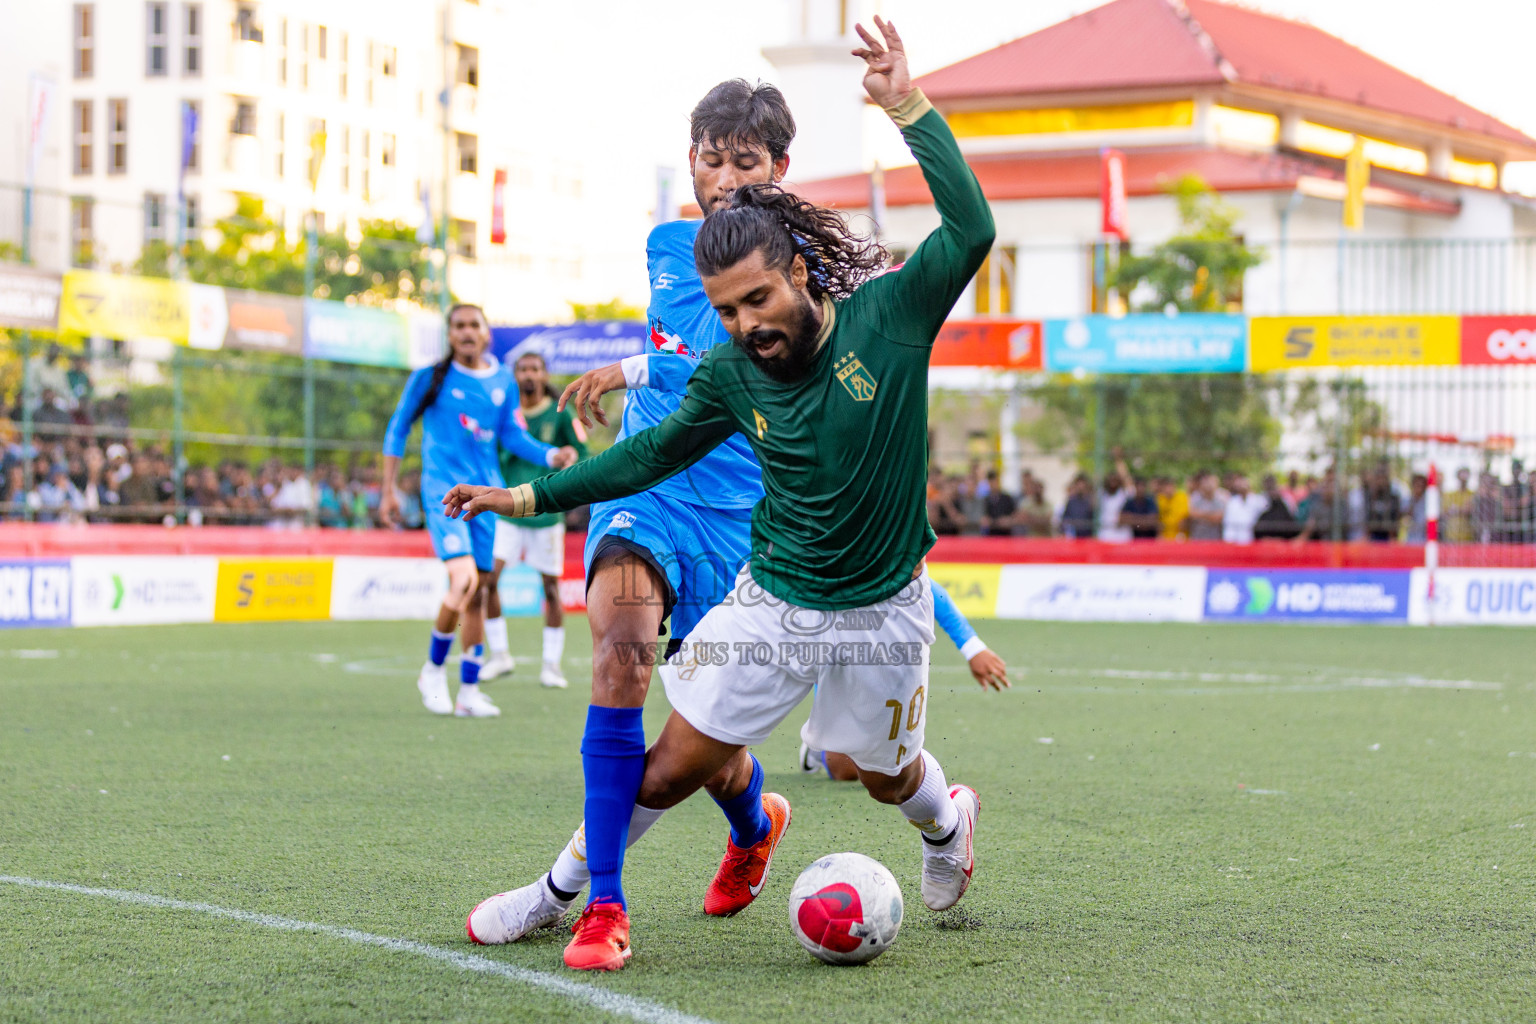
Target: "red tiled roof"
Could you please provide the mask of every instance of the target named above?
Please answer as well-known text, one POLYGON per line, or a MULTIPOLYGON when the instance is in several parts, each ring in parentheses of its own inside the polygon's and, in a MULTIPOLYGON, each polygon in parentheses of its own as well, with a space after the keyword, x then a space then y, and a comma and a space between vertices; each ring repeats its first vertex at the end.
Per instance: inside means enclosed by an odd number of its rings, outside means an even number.
POLYGON ((916 83, 936 102, 1042 93, 1076 92, 1232 82, 1305 94, 1426 121, 1536 149, 1535 139, 1315 27, 1213 0, 1114 0, 1108 4, 921 77, 916 83))
MULTIPOLYGON (((1315 161, 1277 154, 1247 153, 1210 148, 1174 148, 1162 150, 1126 150, 1125 178, 1128 196, 1159 195, 1164 185, 1186 174, 1196 174, 1218 192, 1291 190, 1304 179, 1329 181, 1343 178, 1337 161, 1315 161)), ((1099 197, 1101 162, 1096 153, 1075 154, 1019 154, 968 157, 989 201, 1099 197)), ((869 175, 861 173, 789 185, 795 193, 820 205, 849 208, 869 206, 869 175)), ((915 164, 885 170, 886 204, 890 207, 932 204, 931 194, 915 164)), ((1424 213, 1453 215, 1459 211, 1458 203, 1376 182, 1368 197, 1375 202, 1424 213)))

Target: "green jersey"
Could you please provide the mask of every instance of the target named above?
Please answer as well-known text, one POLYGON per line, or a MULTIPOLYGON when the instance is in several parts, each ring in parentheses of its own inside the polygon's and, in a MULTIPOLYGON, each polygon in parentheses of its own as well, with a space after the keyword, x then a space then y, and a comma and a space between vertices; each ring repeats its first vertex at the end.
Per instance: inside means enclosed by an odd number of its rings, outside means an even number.
MULTIPOLYGON (((555 399, 547 397, 531 410, 521 406, 514 413, 517 423, 530 435, 545 444, 555 447, 572 446, 581 458, 586 456, 585 435, 570 413, 557 410, 555 399)), ((531 482, 554 471, 549 467, 524 460, 502 449, 500 453, 501 472, 509 488, 531 482)), ((514 521, 520 525, 531 528, 547 527, 561 523, 563 517, 556 511, 514 521)))
POLYGON ((536 507, 544 512, 637 493, 682 470, 737 431, 745 435, 762 465, 765 496, 752 510, 752 576, 770 595, 800 606, 827 611, 864 606, 890 598, 909 582, 935 538, 926 517, 927 437, 927 373, 932 344, 942 323, 990 250, 995 228, 984 196, 941 115, 916 90, 892 113, 923 171, 942 222, 903 265, 867 282, 843 302, 822 301, 823 321, 809 371, 794 383, 779 383, 761 372, 736 345, 719 345, 707 352, 690 379, 682 406, 655 427, 630 436, 591 461, 533 482, 536 507))

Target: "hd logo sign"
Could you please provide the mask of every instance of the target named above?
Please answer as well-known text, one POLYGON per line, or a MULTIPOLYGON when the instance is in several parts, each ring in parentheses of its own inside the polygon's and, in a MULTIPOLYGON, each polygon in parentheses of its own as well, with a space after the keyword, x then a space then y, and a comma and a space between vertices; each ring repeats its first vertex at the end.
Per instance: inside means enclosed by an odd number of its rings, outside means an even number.
POLYGON ((217 579, 214 619, 218 622, 321 620, 329 618, 334 564, 330 558, 301 558, 278 560, 220 560, 217 579))
POLYGON ((1407 570, 1288 570, 1249 571, 1213 569, 1208 572, 1205 617, 1209 621, 1225 620, 1403 622, 1407 620, 1410 576, 1407 570))

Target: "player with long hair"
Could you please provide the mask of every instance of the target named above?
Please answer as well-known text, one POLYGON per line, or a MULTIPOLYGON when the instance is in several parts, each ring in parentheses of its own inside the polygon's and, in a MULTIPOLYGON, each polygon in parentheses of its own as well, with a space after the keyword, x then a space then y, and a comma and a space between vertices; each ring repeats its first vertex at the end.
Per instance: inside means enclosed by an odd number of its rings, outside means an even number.
MULTIPOLYGON (((448 313, 448 352, 438 363, 412 372, 386 429, 383 446, 384 478, 379 508, 381 523, 392 528, 400 522, 397 480, 408 437, 417 419, 422 422, 422 508, 430 508, 456 483, 469 478, 490 486, 504 486, 497 457, 498 445, 526 459, 560 469, 576 460, 574 449, 553 447, 531 439, 512 416, 512 378, 489 352, 490 332, 483 310, 472 304, 457 304, 448 313)), ((435 552, 448 568, 449 585, 431 634, 428 657, 417 678, 422 702, 432 713, 465 717, 494 717, 501 712, 478 688, 478 672, 483 656, 484 603, 493 564, 494 522, 454 522, 430 513, 426 517, 435 552), (456 698, 450 698, 444 663, 455 633, 461 627, 460 686, 456 698)))
MULTIPOLYGON (((990 251, 995 234, 990 210, 945 121, 910 83, 905 53, 894 27, 877 18, 884 45, 860 27, 866 91, 901 127, 933 195, 942 222, 899 270, 876 276, 887 259, 878 244, 855 237, 839 218, 769 184, 742 185, 698 230, 693 253, 705 292, 734 344, 711 349, 693 373, 679 411, 583 464, 515 489, 457 486, 444 498, 447 514, 534 515, 641 491, 684 471, 726 440, 745 436, 762 464, 765 497, 752 512, 752 554, 728 597, 708 612, 660 672, 674 712, 648 756, 636 806, 655 812, 674 805, 707 783, 722 803, 761 786, 761 770, 745 748, 761 742, 811 692, 816 696, 801 738, 813 748, 847 753, 872 798, 895 806, 923 835, 923 902, 935 911, 955 904, 970 883, 979 800, 969 787, 948 785, 938 761, 923 748, 934 599, 923 561, 935 538, 926 516, 927 365, 937 330, 990 251)), ((618 969, 631 955, 627 907, 596 899, 583 912, 565 962, 586 969, 618 969)))

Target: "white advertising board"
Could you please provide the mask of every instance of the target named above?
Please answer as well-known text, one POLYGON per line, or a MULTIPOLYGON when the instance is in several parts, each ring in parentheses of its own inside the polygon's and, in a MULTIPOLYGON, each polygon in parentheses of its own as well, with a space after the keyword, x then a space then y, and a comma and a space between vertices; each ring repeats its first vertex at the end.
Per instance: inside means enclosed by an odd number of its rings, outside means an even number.
POLYGON ((187 556, 121 556, 78 556, 71 559, 73 620, 75 626, 205 623, 213 621, 218 564, 217 557, 187 556))
POLYGON ((335 620, 430 619, 435 616, 446 592, 447 574, 442 562, 434 558, 364 557, 337 556, 333 561, 330 617, 335 620))
POLYGON ((1205 600, 1206 569, 1202 567, 1164 566, 1155 567, 1056 565, 1005 565, 1002 572, 997 604, 998 618, 1089 621, 1201 622, 1205 600))
POLYGON ((1413 624, 1462 625, 1515 625, 1536 626, 1536 569, 1493 569, 1449 568, 1437 570, 1435 578, 1436 594, 1432 610, 1428 598, 1428 577, 1425 569, 1413 569, 1410 588, 1409 622, 1413 624))

